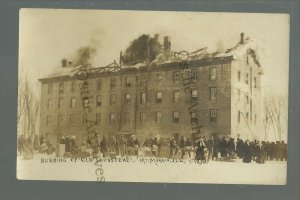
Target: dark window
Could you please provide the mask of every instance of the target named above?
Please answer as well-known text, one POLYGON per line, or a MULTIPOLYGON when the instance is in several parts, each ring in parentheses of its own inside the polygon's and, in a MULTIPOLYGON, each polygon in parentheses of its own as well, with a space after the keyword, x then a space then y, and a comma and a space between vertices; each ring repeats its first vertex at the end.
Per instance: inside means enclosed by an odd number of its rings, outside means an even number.
POLYGON ((101 106, 102 104, 102 96, 101 95, 97 95, 96 98, 96 106, 101 106))
POLYGON ((83 107, 86 108, 89 106, 89 97, 88 99, 87 97, 83 99, 83 107))
POLYGON ((130 104, 131 102, 131 95, 130 94, 126 94, 125 97, 125 102, 126 104, 130 104))
POLYGON ((173 96, 174 94, 173 100, 176 104, 177 103, 180 101, 180 92, 178 91, 174 91, 174 92, 173 96))
POLYGON ((58 107, 59 108, 63 108, 63 104, 64 102, 62 98, 60 100, 59 98, 58 107))
POLYGON ((112 88, 116 87, 116 77, 115 79, 114 77, 110 79, 110 88, 112 88))
POLYGON ((197 101, 198 97, 198 90, 196 89, 192 89, 192 95, 191 93, 192 101, 197 101))
POLYGON ((64 83, 59 83, 59 94, 65 93, 64 92, 64 83))
POLYGON ((257 80, 255 76, 254 79, 254 88, 257 88, 257 80))
POLYGON ((69 118, 70 121, 69 122, 71 126, 74 126, 75 122, 75 118, 74 114, 70 114, 70 120, 69 118))
POLYGON ((217 120, 217 110, 215 109, 210 109, 210 122, 216 122, 217 120))
POLYGON ((238 123, 240 123, 241 113, 242 112, 238 111, 238 123))
POLYGON ((76 90, 76 82, 72 82, 71 85, 71 92, 75 92, 76 90))
POLYGON ((49 115, 48 114, 46 123, 49 127, 51 124, 51 116, 49 115))
POLYGON ((82 123, 85 124, 87 123, 87 114, 85 112, 82 116, 82 123))
POLYGON ((126 79, 126 87, 131 87, 132 85, 132 77, 131 76, 127 76, 126 79))
POLYGON ((113 93, 110 97, 110 104, 113 105, 115 104, 116 100, 116 95, 114 94, 113 93))
POLYGON ((241 79, 241 72, 239 70, 237 74, 238 78, 238 81, 242 80, 241 79))
POLYGON ((111 125, 115 124, 116 118, 115 113, 110 113, 110 123, 111 125))
POLYGON ((58 115, 58 126, 61 127, 63 126, 63 119, 62 115, 58 115))
POLYGON ((145 92, 142 92, 140 96, 140 103, 142 104, 146 104, 147 102, 147 96, 145 92))
POLYGON ((178 123, 179 121, 179 111, 174 111, 173 114, 173 121, 174 123, 178 123))
POLYGON ((245 81, 247 85, 249 82, 249 74, 247 72, 246 74, 245 81))
POLYGON ((73 98, 71 98, 71 108, 74 108, 76 105, 76 100, 73 96, 73 98))
POLYGON ((158 85, 161 85, 162 83, 163 77, 162 73, 158 73, 156 76, 156 81, 158 85))
POLYGON ((249 99, 248 95, 245 95, 245 103, 248 104, 249 103, 249 99))
POLYGON ((210 100, 216 100, 217 98, 217 88, 215 87, 210 87, 210 100))
POLYGON ((159 110, 159 112, 156 112, 156 122, 157 124, 161 124, 162 122, 162 114, 159 110))
POLYGON ((140 112, 140 123, 141 125, 145 125, 146 121, 146 113, 144 112, 140 112))
POLYGON ((52 99, 50 99, 48 100, 48 104, 47 108, 50 109, 52 108, 52 99))
POLYGON ((101 121, 101 113, 96 113, 96 124, 99 125, 100 125, 101 121))
POLYGON ((100 90, 102 87, 102 79, 98 79, 97 82, 97 90, 100 90))
POLYGON ((174 83, 179 83, 180 81, 180 73, 181 72, 177 71, 173 73, 173 77, 174 83))
POLYGON ((192 81, 196 82, 198 79, 198 70, 192 70, 192 81))
POLYGON ((161 103, 162 101, 162 92, 157 92, 156 95, 156 103, 161 103))
POLYGON ((217 71, 215 67, 211 67, 213 68, 210 68, 210 78, 211 80, 215 80, 216 79, 217 71))
POLYGON ((192 110, 191 113, 191 123, 194 124, 198 124, 198 114, 197 110, 192 110))

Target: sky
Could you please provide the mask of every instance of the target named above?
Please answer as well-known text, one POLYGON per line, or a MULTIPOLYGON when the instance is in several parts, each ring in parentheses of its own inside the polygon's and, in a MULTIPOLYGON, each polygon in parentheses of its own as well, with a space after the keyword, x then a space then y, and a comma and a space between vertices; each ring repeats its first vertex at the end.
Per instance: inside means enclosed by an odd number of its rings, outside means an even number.
POLYGON ((259 44, 257 53, 264 72, 262 79, 262 88, 263 92, 273 93, 287 98, 288 90, 289 46, 289 31, 290 19, 288 14, 231 13, 159 11, 80 10, 62 9, 20 9, 19 38, 19 73, 29 76, 37 87, 37 79, 44 77, 60 69, 62 59, 67 58, 71 59, 75 56, 78 49, 84 46, 91 46, 97 50, 92 62, 93 67, 99 67, 107 65, 118 59, 121 51, 125 50, 134 39, 143 34, 160 34, 161 41, 165 35, 170 37, 173 51, 185 50, 189 52, 205 47, 212 52, 220 47, 226 49, 235 45, 240 39, 240 33, 242 32, 259 44))

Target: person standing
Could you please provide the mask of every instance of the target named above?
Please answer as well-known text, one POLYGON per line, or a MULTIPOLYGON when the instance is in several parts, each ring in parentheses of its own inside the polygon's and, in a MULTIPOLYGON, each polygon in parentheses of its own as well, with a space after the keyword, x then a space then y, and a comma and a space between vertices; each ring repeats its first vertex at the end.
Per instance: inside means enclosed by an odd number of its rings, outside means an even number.
POLYGON ((245 145, 244 143, 243 154, 243 162, 246 163, 250 163, 252 159, 251 149, 249 140, 246 140, 245 145))

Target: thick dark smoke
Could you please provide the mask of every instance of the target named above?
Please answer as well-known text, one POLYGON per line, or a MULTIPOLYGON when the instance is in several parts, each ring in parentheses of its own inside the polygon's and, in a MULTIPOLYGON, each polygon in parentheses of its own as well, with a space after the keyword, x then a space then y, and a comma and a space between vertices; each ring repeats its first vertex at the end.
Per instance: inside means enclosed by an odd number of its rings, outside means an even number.
POLYGON ((91 61, 92 59, 95 55, 97 50, 96 49, 89 46, 85 46, 87 47, 82 47, 78 49, 76 56, 73 61, 74 62, 74 66, 80 66, 78 65, 85 66, 89 64, 91 64, 91 61))
POLYGON ((126 64, 131 64, 133 65, 139 62, 147 61, 151 61, 156 58, 157 55, 161 52, 162 46, 159 41, 159 35, 157 34, 153 37, 148 36, 150 35, 143 34, 136 39, 131 42, 130 46, 127 48, 122 58, 122 61, 126 64))

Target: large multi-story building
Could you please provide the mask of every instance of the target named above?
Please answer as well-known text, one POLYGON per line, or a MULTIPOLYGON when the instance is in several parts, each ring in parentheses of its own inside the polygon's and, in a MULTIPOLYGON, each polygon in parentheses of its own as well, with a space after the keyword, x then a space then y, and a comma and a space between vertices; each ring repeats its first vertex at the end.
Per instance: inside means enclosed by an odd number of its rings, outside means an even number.
POLYGON ((76 68, 71 69, 75 72, 40 79, 41 87, 40 133, 54 143, 62 136, 74 135, 79 143, 86 141, 88 136, 93 136, 95 132, 100 134, 110 135, 123 132, 135 134, 141 140, 152 137, 158 134, 164 137, 173 137, 178 138, 182 136, 188 138, 201 135, 206 136, 215 135, 246 139, 259 138, 263 133, 261 122, 261 78, 262 70, 251 41, 244 41, 242 34, 241 40, 236 46, 222 53, 207 54, 200 51, 187 54, 180 59, 181 53, 171 53, 173 59, 159 63, 154 62, 148 63, 141 63, 131 67, 117 64, 103 68, 97 68, 81 67, 76 73, 76 68))

